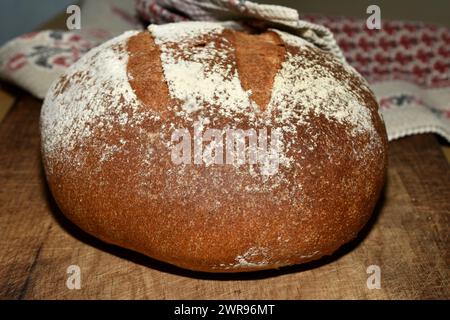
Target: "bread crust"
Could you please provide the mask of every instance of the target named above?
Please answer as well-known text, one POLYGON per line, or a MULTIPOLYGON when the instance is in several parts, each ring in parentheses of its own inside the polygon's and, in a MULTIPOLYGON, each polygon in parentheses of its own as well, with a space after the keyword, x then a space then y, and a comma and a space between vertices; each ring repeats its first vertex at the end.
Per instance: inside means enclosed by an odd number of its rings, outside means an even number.
MULTIPOLYGON (((384 183, 387 160, 387 136, 374 95, 360 75, 327 53, 272 30, 256 34, 224 28, 216 32, 206 32, 172 42, 161 36, 166 29, 129 33, 104 45, 85 56, 52 86, 45 100, 41 117, 42 157, 50 189, 63 214, 87 232, 107 242, 137 251, 156 259, 188 269, 211 272, 236 272, 268 269, 307 262, 332 253, 343 244, 353 239, 369 219, 384 183), (280 128, 283 134, 283 158, 275 174, 265 175, 258 164, 174 164, 171 154, 171 135, 174 129, 185 128, 194 136, 194 122, 209 128, 268 129, 280 128), (175 87, 182 79, 171 73, 181 60, 191 67, 200 64, 206 69, 224 65, 230 85, 223 90, 235 90, 234 76, 238 77, 241 91, 250 93, 249 107, 227 104, 221 100, 201 100, 193 111, 177 93, 183 90, 213 90, 213 88, 175 87), (297 92, 286 93, 286 88, 291 85, 297 92)), ((191 31, 192 22, 181 26, 169 26, 181 33, 191 31)))

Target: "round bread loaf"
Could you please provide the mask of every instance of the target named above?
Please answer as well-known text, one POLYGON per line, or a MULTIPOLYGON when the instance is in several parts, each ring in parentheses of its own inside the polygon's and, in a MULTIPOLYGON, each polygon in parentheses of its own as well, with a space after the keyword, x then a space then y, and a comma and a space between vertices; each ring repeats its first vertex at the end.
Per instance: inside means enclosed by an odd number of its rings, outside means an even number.
POLYGON ((49 90, 41 112, 41 131, 43 163, 51 191, 62 212, 83 230, 103 240, 183 268, 211 272, 237 272, 274 268, 307 262, 332 253, 343 244, 354 238, 370 217, 383 185, 387 160, 387 138, 375 97, 361 76, 330 54, 293 35, 274 29, 253 33, 226 23, 184 22, 157 26, 152 24, 147 31, 127 32, 90 51, 71 67, 49 90))

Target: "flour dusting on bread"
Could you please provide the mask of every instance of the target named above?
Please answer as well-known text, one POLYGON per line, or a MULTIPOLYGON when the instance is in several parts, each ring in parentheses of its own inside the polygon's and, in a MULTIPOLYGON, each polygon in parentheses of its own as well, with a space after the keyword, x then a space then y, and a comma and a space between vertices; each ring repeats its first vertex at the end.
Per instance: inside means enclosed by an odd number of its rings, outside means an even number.
POLYGON ((227 59, 232 54, 233 48, 230 43, 223 39, 219 42, 214 41, 216 37, 221 37, 224 27, 218 23, 192 22, 188 23, 178 23, 163 25, 151 25, 149 29, 161 51, 161 59, 165 77, 172 97, 182 101, 181 109, 188 114, 210 105, 218 104, 223 112, 253 112, 257 106, 250 98, 251 93, 246 91, 242 88, 234 61, 230 63, 227 59))
MULTIPOLYGON (((41 119, 43 146, 44 151, 49 154, 58 153, 63 157, 67 152, 72 150, 78 144, 83 144, 92 134, 95 128, 105 129, 118 125, 124 125, 137 119, 131 117, 131 112, 136 112, 139 107, 139 102, 128 81, 127 68, 128 55, 125 47, 127 40, 138 32, 130 31, 103 44, 91 50, 76 63, 70 67, 62 79, 54 83, 50 89, 43 105, 41 119)), ((115 148, 105 144, 106 157, 115 148)))

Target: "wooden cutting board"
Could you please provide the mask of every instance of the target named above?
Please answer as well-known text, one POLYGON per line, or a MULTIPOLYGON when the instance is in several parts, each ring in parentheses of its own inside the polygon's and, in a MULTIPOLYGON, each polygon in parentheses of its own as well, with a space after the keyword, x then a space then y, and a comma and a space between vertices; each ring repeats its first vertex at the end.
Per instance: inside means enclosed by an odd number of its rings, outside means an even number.
POLYGON ((57 208, 47 188, 40 161, 38 123, 41 102, 26 95, 17 100, 0 125, 0 298, 21 299, 92 299, 229 299, 233 298, 272 299, 360 298, 365 299, 419 299, 450 298, 449 281, 450 277, 449 262, 450 170, 434 135, 417 135, 390 143, 388 179, 384 193, 370 222, 355 241, 343 247, 334 255, 306 265, 259 273, 227 275, 193 273, 155 261, 133 252, 106 244, 88 235, 69 222, 57 208), (67 269, 71 265, 79 265, 81 273, 81 290, 71 290, 66 287, 67 269), (381 271, 381 289, 368 289, 366 269, 371 265, 378 265, 381 271))

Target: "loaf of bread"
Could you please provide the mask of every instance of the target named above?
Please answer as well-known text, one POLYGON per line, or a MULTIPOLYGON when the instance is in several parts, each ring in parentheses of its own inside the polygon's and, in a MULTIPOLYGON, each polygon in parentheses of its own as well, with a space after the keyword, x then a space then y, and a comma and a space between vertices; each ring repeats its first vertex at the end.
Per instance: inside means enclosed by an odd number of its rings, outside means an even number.
POLYGON ((145 31, 128 32, 92 50, 71 67, 48 91, 41 113, 42 156, 49 187, 61 211, 74 223, 87 232, 107 242, 137 251, 153 258, 187 269, 211 272, 239 272, 274 268, 307 262, 332 253, 343 244, 353 239, 369 219, 384 183, 387 160, 387 138, 376 100, 363 78, 349 66, 299 37, 274 29, 255 32, 230 23, 184 22, 150 27, 145 31))

